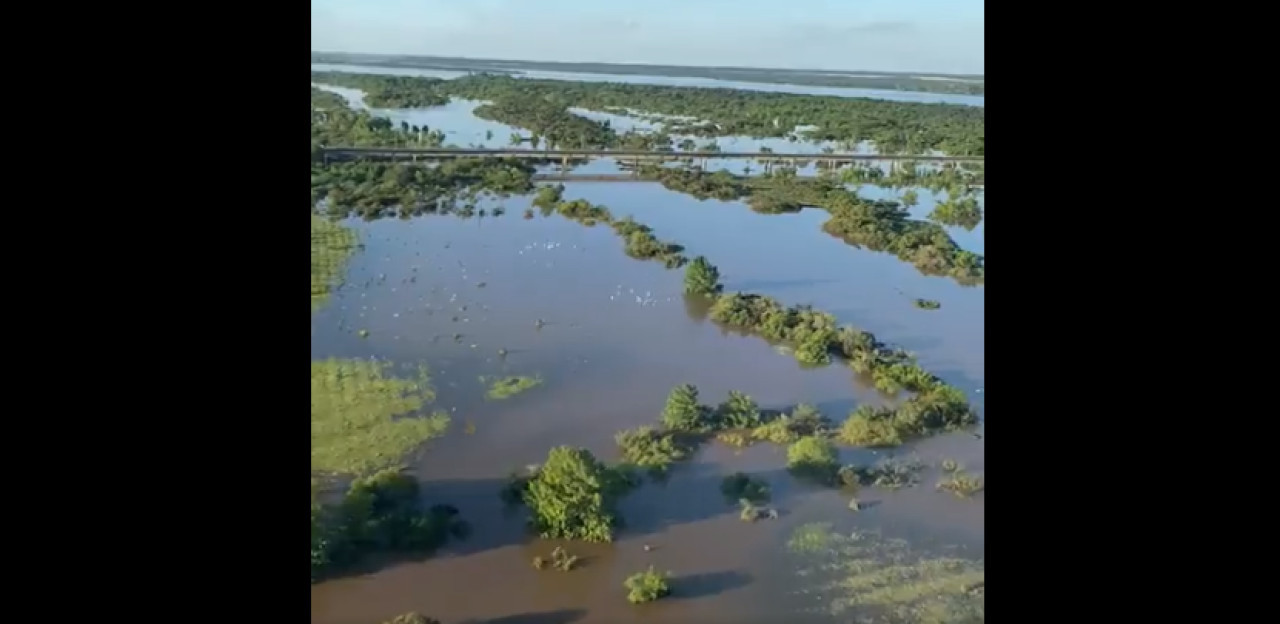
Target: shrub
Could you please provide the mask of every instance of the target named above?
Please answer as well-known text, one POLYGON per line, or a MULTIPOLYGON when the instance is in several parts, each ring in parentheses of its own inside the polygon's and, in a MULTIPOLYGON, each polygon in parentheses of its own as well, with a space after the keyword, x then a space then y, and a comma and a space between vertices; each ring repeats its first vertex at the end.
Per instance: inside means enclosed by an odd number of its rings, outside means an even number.
POLYGON ((826 438, 815 436, 807 436, 800 439, 787 448, 787 467, 797 476, 824 483, 829 483, 834 481, 839 466, 838 459, 838 452, 834 444, 826 438))
POLYGON ((632 465, 658 471, 665 471, 669 465, 686 457, 686 451, 678 445, 672 432, 661 431, 645 425, 636 429, 623 431, 616 435, 615 439, 622 452, 623 460, 632 465))
POLYGON ((684 283, 684 291, 688 294, 708 296, 717 294, 723 289, 719 281, 720 276, 718 269, 703 256, 697 256, 686 268, 684 283))
POLYGON ((627 600, 634 605, 653 601, 669 595, 671 593, 669 583, 670 573, 658 573, 651 565, 647 570, 633 574, 624 581, 624 586, 628 591, 627 600))
POLYGON ((892 447, 902 443, 902 436, 895 421, 895 410, 864 405, 854 410, 840 428, 837 437, 841 442, 852 445, 871 447, 892 447))
POLYGON ((682 384, 673 389, 669 395, 661 416, 662 423, 668 429, 675 431, 705 431, 709 426, 705 408, 698 403, 698 391, 696 387, 690 384, 682 384))
POLYGON ((524 494, 524 501, 531 511, 533 528, 544 538, 577 539, 598 542, 608 542, 612 540, 614 528, 620 523, 614 509, 616 498, 625 488, 618 474, 599 461, 586 449, 561 446, 551 450, 547 460, 530 481, 524 494))

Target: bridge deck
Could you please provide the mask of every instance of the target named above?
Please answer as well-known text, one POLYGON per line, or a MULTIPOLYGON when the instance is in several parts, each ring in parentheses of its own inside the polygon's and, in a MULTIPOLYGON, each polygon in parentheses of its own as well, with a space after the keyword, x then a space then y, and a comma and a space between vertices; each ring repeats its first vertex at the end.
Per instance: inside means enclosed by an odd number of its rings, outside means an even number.
POLYGON ((844 162, 865 161, 981 162, 985 162, 982 156, 884 155, 872 154, 745 152, 694 152, 615 150, 562 150, 496 149, 468 148, 461 149, 441 148, 385 148, 331 147, 322 149, 325 156, 365 158, 373 157, 396 158, 400 157, 430 159, 476 157, 490 157, 536 159, 582 159, 589 158, 656 159, 674 160, 687 158, 700 159, 740 159, 844 162))

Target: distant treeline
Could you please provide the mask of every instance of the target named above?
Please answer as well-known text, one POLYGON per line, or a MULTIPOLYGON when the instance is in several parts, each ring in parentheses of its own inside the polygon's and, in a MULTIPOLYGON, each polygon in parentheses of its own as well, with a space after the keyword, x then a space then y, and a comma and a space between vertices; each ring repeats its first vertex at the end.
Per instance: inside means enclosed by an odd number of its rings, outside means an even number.
POLYGON ((931 73, 922 73, 799 70, 734 67, 701 67, 658 65, 527 61, 417 56, 393 56, 313 52, 310 59, 312 63, 345 64, 387 67, 512 74, 521 71, 552 71, 594 74, 639 75, 713 79, 754 83, 874 89, 972 95, 985 95, 984 76, 931 73))
POLYGON ((476 111, 477 116, 530 130, 544 137, 554 136, 557 144, 571 146, 611 146, 614 132, 606 126, 567 112, 572 107, 623 114, 636 111, 663 116, 664 132, 710 138, 740 135, 756 137, 801 138, 809 140, 854 143, 871 140, 882 154, 923 154, 932 149, 951 155, 985 155, 985 110, 980 107, 764 92, 717 88, 699 88, 515 78, 480 74, 449 80, 335 72, 312 72, 312 82, 360 87, 379 100, 438 102, 444 95, 494 103, 476 111))

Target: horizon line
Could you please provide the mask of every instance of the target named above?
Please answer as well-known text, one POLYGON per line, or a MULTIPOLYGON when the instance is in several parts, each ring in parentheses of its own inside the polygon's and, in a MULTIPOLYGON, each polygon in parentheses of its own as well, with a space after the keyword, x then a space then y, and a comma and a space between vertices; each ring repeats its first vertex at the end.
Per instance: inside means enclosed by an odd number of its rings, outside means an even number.
POLYGON ((874 70, 837 70, 813 68, 803 69, 776 67, 728 66, 712 65, 682 65, 632 61, 624 62, 582 61, 548 61, 528 59, 509 59, 456 56, 444 56, 428 54, 402 54, 311 50, 311 54, 325 54, 392 58, 410 58, 502 62, 558 64, 564 65, 577 64, 588 64, 610 66, 649 67, 664 67, 698 69, 781 71, 790 72, 863 74, 922 78, 927 77, 956 78, 963 79, 981 79, 985 84, 985 74, 914 71, 910 72, 874 70))

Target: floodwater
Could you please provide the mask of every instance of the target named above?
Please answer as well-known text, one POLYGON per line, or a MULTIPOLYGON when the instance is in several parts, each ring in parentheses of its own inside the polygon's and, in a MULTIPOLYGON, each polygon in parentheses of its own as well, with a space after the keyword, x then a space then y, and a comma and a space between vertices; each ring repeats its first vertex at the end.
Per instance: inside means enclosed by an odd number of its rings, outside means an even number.
MULTIPOLYGON (((985 107, 985 96, 973 95, 930 93, 875 89, 758 83, 701 78, 633 75, 596 74, 531 70, 523 70, 513 77, 583 82, 605 82, 683 87, 721 88, 776 93, 786 93, 927 103, 946 103, 985 107)), ((331 71, 357 73, 366 73, 450 79, 466 76, 469 72, 410 68, 394 68, 370 66, 311 63, 311 71, 331 71)))
MULTIPOLYGON (((445 146, 507 149, 516 150, 531 149, 529 143, 511 144, 512 135, 529 136, 528 130, 476 117, 471 111, 485 102, 456 98, 442 106, 428 108, 398 109, 368 107, 361 90, 318 83, 311 84, 317 87, 343 96, 353 108, 369 110, 374 115, 388 118, 395 124, 405 123, 445 131, 445 146)), ((800 154, 820 154, 826 148, 836 149, 844 153, 875 154, 872 143, 863 140, 850 151, 831 141, 796 141, 775 137, 726 136, 713 139, 724 152, 760 152, 764 147, 777 153, 800 154)), ((615 130, 622 132, 632 129, 650 132, 662 124, 632 116, 573 108, 571 112, 599 122, 608 121, 615 130)), ((709 159, 699 164, 707 171, 722 169, 741 174, 761 171, 761 164, 740 159, 709 159)), ((622 171, 614 159, 601 158, 575 167, 574 172, 588 174, 616 173, 622 171)), ((677 144, 685 138, 692 138, 701 148, 714 141, 689 135, 671 134, 672 143, 677 144)), ((817 171, 816 162, 797 169, 801 175, 814 175, 817 171)))
MULTIPOLYGON (((446 622, 561 623, 832 621, 804 613, 803 582, 782 552, 788 533, 805 522, 835 522, 837 530, 874 529, 919 543, 959 546, 982 553, 984 494, 966 501, 933 490, 937 470, 925 471, 920 486, 893 492, 867 490, 858 496, 868 507, 855 515, 841 494, 796 482, 784 471, 785 449, 766 444, 739 451, 714 443, 674 471, 666 484, 647 484, 624 499, 620 511, 628 524, 612 545, 566 545, 586 562, 572 573, 533 569, 531 560, 559 544, 526 536, 522 516, 505 511, 498 493, 510 471, 544 460, 551 446, 583 445, 605 460, 616 460, 615 432, 656 421, 668 391, 680 382, 698 385, 704 403, 720 402, 731 389, 746 391, 767 409, 812 402, 838 422, 856 403, 884 400, 841 365, 807 370, 762 340, 721 331, 681 295, 682 272, 625 256, 622 241, 606 226, 587 227, 557 216, 522 219, 530 197, 482 201, 478 208, 506 210, 500 217, 431 216, 407 220, 349 221, 365 246, 350 261, 344 285, 311 319, 311 357, 372 357, 404 364, 428 363, 438 393, 437 406, 451 411, 455 426, 413 460, 428 501, 455 504, 472 527, 472 535, 430 558, 389 563, 311 586, 311 617, 314 624, 374 624, 412 610, 446 622), (767 479, 782 518, 746 524, 719 492, 720 478, 737 470, 767 479), (652 564, 675 575, 673 597, 640 608, 626 603, 622 580, 652 564), (485 401, 481 375, 540 375, 545 384, 506 401, 485 401)), ((767 294, 790 304, 809 303, 918 354, 923 365, 965 391, 981 411, 984 393, 984 287, 962 288, 948 278, 928 277, 889 255, 856 249, 822 232, 823 211, 761 216, 739 202, 699 201, 652 183, 567 183, 565 199, 586 199, 653 227, 658 238, 686 246, 686 255, 705 255, 720 268, 726 288, 767 294), (941 310, 919 310, 911 304, 915 297, 939 300, 941 310)), ((409 122, 444 129, 460 145, 489 128, 501 144, 510 128, 470 117, 470 102, 397 113, 409 122)), ((948 457, 982 473, 985 442, 966 433, 928 439, 898 450, 934 465, 948 457)), ((953 234, 964 247, 982 251, 982 226, 953 234)), ((871 451, 845 450, 845 461, 873 461, 871 451)), ((921 190, 920 215, 932 209, 931 195, 921 190)))

